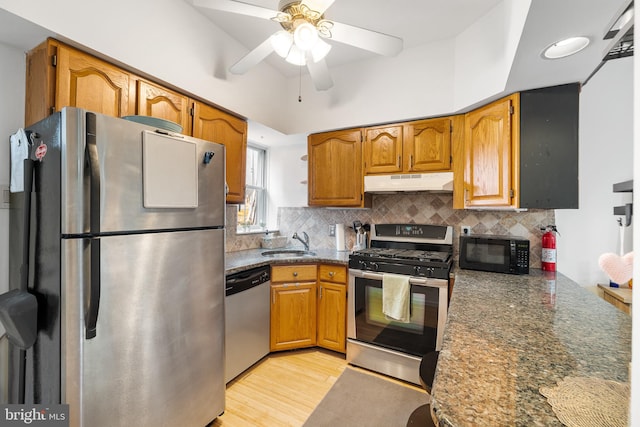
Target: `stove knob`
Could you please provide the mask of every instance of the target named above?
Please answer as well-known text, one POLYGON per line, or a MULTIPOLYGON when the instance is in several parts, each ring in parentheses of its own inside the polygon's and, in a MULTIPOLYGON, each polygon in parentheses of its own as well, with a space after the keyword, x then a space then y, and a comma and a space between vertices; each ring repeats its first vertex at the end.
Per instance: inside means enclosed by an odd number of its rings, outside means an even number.
POLYGON ((420 273, 422 269, 422 267, 420 266, 414 266, 414 271, 416 275, 420 275, 420 273))
POLYGON ((377 263, 373 262, 370 263, 371 268, 375 271, 378 271, 379 267, 379 265, 377 263))
POLYGON ((364 270, 366 268, 367 264, 365 261, 359 260, 358 262, 361 270, 364 270))

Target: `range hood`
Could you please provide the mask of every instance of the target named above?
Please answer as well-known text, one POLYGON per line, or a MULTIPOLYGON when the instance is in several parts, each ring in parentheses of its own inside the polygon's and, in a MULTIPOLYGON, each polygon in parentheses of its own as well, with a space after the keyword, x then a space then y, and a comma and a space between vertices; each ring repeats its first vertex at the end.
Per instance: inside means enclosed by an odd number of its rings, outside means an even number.
POLYGON ((377 175, 366 175, 364 178, 364 191, 370 193, 385 193, 408 192, 426 191, 443 192, 453 192, 453 172, 437 172, 435 173, 411 174, 377 175))

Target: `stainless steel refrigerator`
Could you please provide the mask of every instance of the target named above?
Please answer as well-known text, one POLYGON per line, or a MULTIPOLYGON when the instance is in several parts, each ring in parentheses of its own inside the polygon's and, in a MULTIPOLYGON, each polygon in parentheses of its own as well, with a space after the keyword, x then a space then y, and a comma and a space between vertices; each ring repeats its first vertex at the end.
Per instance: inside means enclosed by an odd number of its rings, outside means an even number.
MULTIPOLYGON (((10 287, 18 286, 23 258, 23 231, 30 229, 29 292, 37 298, 37 340, 25 353, 25 403, 68 403, 71 427, 129 426, 205 426, 224 411, 224 276, 225 156, 224 146, 121 119, 101 115, 74 108, 67 108, 26 129, 32 143, 31 155, 42 159, 35 162, 30 227, 23 222, 25 193, 12 194, 10 218, 10 287)), ((18 402, 20 352, 12 346, 10 358, 10 400, 18 402)))

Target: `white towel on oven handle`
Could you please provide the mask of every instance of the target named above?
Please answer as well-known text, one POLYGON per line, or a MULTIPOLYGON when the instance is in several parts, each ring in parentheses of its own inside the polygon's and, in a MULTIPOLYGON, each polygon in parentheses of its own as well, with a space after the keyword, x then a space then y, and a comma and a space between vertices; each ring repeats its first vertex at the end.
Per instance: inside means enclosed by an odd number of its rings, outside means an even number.
POLYGON ((392 274, 383 274, 382 283, 382 310, 387 318, 404 323, 409 323, 410 319, 410 285, 408 276, 392 274))

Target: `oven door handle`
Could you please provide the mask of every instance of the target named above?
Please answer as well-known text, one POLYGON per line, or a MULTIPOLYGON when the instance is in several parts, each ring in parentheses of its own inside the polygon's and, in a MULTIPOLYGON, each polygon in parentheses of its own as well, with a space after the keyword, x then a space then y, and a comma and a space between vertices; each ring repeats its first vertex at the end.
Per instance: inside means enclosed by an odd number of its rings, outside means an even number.
MULTIPOLYGON (((351 272, 356 273, 357 276, 367 279, 382 281, 383 277, 383 274, 366 271, 359 270, 353 271, 355 270, 350 270, 351 272)), ((412 285, 424 286, 437 287, 441 287, 441 285, 433 283, 434 281, 429 282, 428 279, 419 278, 415 277, 410 277, 409 282, 412 285)), ((446 282, 444 282, 444 286, 446 286, 446 282)))

